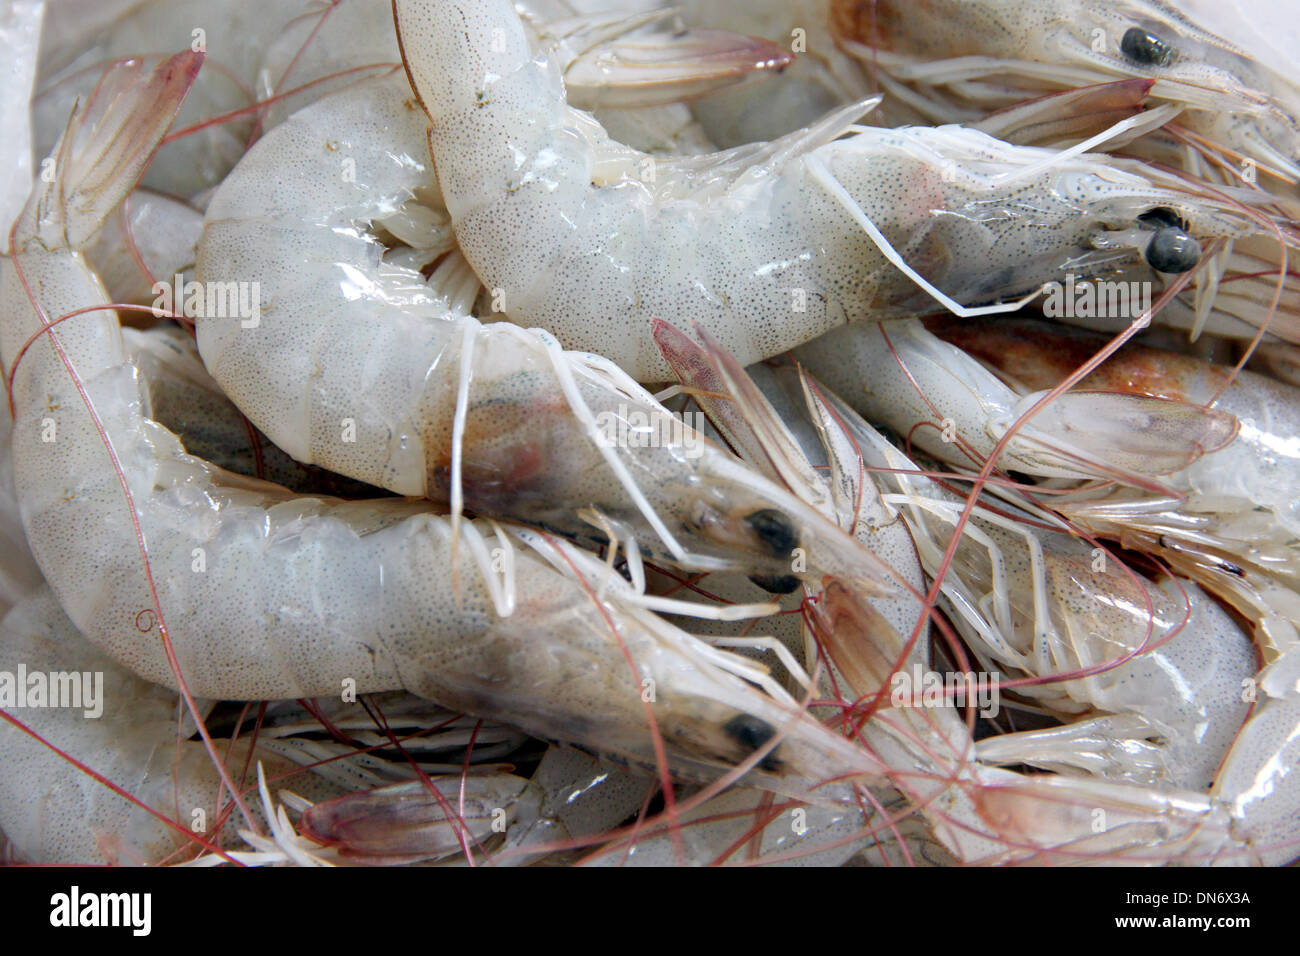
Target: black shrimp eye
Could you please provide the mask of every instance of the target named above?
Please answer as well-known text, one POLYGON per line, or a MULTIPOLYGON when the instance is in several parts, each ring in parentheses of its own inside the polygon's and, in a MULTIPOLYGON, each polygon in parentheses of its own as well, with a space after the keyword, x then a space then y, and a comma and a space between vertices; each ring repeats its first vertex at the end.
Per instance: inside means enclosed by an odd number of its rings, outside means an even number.
POLYGON ((1162 226, 1173 227, 1185 231, 1187 227, 1187 223, 1179 217, 1176 211, 1168 207, 1156 207, 1138 216, 1138 221, 1156 226, 1162 226))
POLYGON ((786 515, 775 509, 762 509, 749 514, 745 520, 763 543, 773 557, 789 557, 798 540, 796 528, 786 515))
POLYGON ((1157 36, 1139 27, 1130 27, 1122 36, 1120 46, 1121 52, 1130 60, 1140 65, 1165 67, 1170 65, 1174 58, 1174 50, 1164 41, 1157 36))
POLYGON ((800 587, 801 581, 796 575, 752 575, 748 578, 759 587, 773 594, 788 594, 800 587))
POLYGON ((1201 249, 1197 240, 1176 227, 1164 227, 1156 231, 1146 251, 1146 260, 1151 267, 1162 273, 1181 273, 1189 271, 1200 261, 1201 249))
MULTIPOLYGON (((748 714, 739 714, 727 722, 723 728, 724 732, 749 752, 755 751, 767 743, 776 734, 772 725, 761 719, 748 714)), ((780 762, 776 757, 776 747, 761 760, 760 765, 764 770, 775 771, 780 770, 780 762)))

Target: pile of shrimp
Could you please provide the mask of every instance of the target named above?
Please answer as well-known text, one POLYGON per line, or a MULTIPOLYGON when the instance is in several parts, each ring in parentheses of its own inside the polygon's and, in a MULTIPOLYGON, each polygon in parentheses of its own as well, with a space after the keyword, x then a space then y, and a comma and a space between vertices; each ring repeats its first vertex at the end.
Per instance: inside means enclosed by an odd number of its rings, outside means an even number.
POLYGON ((219 865, 1286 865, 1300 859, 1300 282, 1289 261, 1300 239, 1300 87, 1167 2, 1071 0, 420 0, 3 0, 0 39, 16 79, 0 117, 18 188, 1 197, 0 356, 8 400, 0 422, 0 839, 6 862, 219 865))

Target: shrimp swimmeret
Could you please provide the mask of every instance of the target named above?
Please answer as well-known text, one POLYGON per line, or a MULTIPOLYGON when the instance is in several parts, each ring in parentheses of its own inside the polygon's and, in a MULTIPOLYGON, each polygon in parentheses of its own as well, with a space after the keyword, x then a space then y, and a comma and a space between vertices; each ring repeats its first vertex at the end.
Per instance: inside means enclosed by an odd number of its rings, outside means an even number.
MULTIPOLYGON (((1158 187, 1150 176, 1104 158, 1014 146, 962 127, 850 130, 869 104, 845 107, 786 139, 708 156, 659 161, 611 141, 591 116, 567 105, 557 64, 535 55, 509 0, 474 3, 395 0, 398 30, 410 82, 434 124, 430 144, 460 249, 511 320, 551 331, 568 347, 598 350, 641 381, 663 381, 670 374, 652 339, 652 316, 686 327, 696 320, 743 364, 779 353, 847 321, 908 315, 937 301, 959 312, 1035 292, 1068 269, 1083 277, 1145 259, 1152 269, 1175 274, 1197 265, 1201 240, 1252 232, 1246 217, 1182 189, 1158 187)), ((1006 312, 1020 303, 1004 302, 990 307, 1006 312)))
POLYGON ((59 143, 55 182, 39 185, 17 226, 3 276, 0 344, 15 406, 13 449, 16 493, 31 551, 71 621, 90 641, 143 678, 210 699, 261 700, 405 689, 461 711, 509 722, 538 737, 565 741, 647 765, 698 778, 712 778, 753 756, 752 784, 799 792, 834 775, 885 772, 870 754, 816 722, 749 661, 717 650, 658 619, 644 605, 684 610, 686 603, 647 598, 595 557, 545 535, 468 520, 460 522, 458 552, 452 520, 434 515, 424 499, 342 500, 297 497, 282 488, 222 471, 185 453, 177 438, 151 418, 140 371, 127 359, 117 319, 98 280, 77 250, 130 189, 198 67, 198 57, 183 53, 146 75, 137 61, 114 66, 59 143))
POLYGON ((489 516, 529 522, 580 540, 618 538, 650 557, 695 569, 744 571, 784 591, 829 572, 888 590, 880 563, 815 511, 746 467, 669 413, 617 367, 597 356, 563 351, 547 333, 502 323, 482 324, 470 315, 479 282, 454 248, 427 148, 428 125, 400 75, 366 82, 324 98, 276 127, 255 145, 210 201, 198 256, 197 278, 209 288, 251 283, 262 305, 255 318, 202 316, 197 321, 198 344, 207 368, 250 420, 293 457, 405 495, 425 496, 489 516))

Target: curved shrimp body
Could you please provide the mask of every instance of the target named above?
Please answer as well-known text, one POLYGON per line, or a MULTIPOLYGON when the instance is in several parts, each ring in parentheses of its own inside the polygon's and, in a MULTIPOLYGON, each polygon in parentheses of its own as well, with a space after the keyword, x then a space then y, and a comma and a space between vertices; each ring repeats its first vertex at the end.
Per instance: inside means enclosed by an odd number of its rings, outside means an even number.
POLYGON ((164 324, 145 330, 122 328, 122 335, 130 362, 138 371, 156 421, 180 438, 187 452, 215 466, 242 475, 264 479, 304 495, 323 494, 353 499, 382 497, 382 490, 295 461, 260 434, 251 433, 247 422, 204 368, 192 335, 177 325, 164 324))
MULTIPOLYGON (((139 864, 182 858, 199 848, 191 839, 198 809, 215 825, 222 819, 213 801, 220 792, 221 779, 202 745, 187 741, 177 724, 177 695, 141 679, 90 645, 77 631, 40 575, 23 536, 13 489, 8 411, 0 411, 0 539, 6 546, 0 584, 0 670, 8 684, 2 709, 22 726, 0 720, 0 821, 18 858, 27 863, 97 864, 102 863, 139 864), (145 805, 134 804, 69 761, 82 762, 145 805), (33 694, 32 674, 47 680, 39 707, 33 694)), ((296 768, 275 754, 240 741, 225 755, 231 769, 250 759, 264 762, 273 778, 296 768)), ((294 787, 316 798, 334 797, 342 790, 310 775, 294 778, 294 787)), ((237 843, 238 816, 209 839, 228 848, 237 843)))
POLYGON ((564 352, 546 333, 501 323, 483 325, 467 314, 479 286, 439 223, 437 182, 427 158, 426 122, 400 77, 365 82, 312 105, 267 134, 220 189, 209 205, 196 275, 207 288, 255 288, 262 304, 255 320, 209 315, 198 317, 198 344, 209 370, 253 422, 293 457, 407 495, 428 496, 481 514, 513 518, 586 540, 632 537, 647 556, 702 569, 729 568, 767 575, 789 574, 794 548, 804 548, 819 572, 872 576, 873 560, 810 509, 749 470, 661 407, 634 382, 597 356, 564 352), (417 270, 441 258, 431 283, 417 270))
MULTIPOLYGON (((459 245, 487 287, 500 291, 504 311, 515 321, 544 326, 571 347, 596 348, 642 381, 666 379, 667 370, 651 339, 650 316, 681 324, 696 320, 743 364, 778 353, 846 321, 913 312, 930 298, 886 255, 886 248, 957 303, 987 303, 1033 290, 1064 272, 1108 269, 1150 254, 1152 231, 1136 228, 1139 216, 1154 208, 1175 208, 1195 237, 1239 234, 1243 220, 1094 159, 1013 146, 963 128, 866 130, 833 142, 864 109, 853 106, 786 140, 723 154, 709 163, 644 163, 645 156, 611 142, 589 116, 566 105, 559 71, 549 59, 534 59, 517 16, 505 0, 471 5, 402 0, 395 7, 408 73, 433 124, 431 146, 459 245)), ((1196 258, 1189 243, 1187 262, 1153 259, 1169 272, 1189 268, 1196 258)))
POLYGON ((1261 61, 1197 25, 1168 4, 1150 0, 1127 0, 1109 4, 1052 0, 926 0, 922 2, 831 0, 829 13, 836 36, 859 51, 865 65, 876 64, 893 77, 918 89, 931 109, 942 111, 937 99, 956 111, 997 109, 1050 90, 1139 76, 1154 81, 1151 96, 1190 107, 1179 122, 1209 141, 1292 177, 1300 174, 1300 88, 1261 61))
MULTIPOLYGON (((1032 657, 1053 647, 1039 672, 1093 665, 1144 648, 1134 660, 1059 686, 1104 712, 1058 728, 985 738, 972 748, 981 763, 959 765, 965 784, 939 806, 1012 847, 979 859, 1085 863, 1099 850, 1113 861, 1278 865, 1300 854, 1295 763, 1298 719, 1296 645, 1254 678, 1255 654, 1250 642, 1226 614, 1188 583, 1141 586, 1067 536, 1031 530, 1008 534, 1005 522, 979 507, 950 569, 944 591, 951 619, 963 625, 983 619, 979 628, 961 627, 973 647, 990 647, 984 638, 998 632, 996 603, 1032 594, 1047 596, 1047 608, 1012 610, 1009 617, 1035 621, 1032 627, 1004 629, 992 657, 1036 669, 1032 657), (1036 764, 1071 775, 1030 777, 992 773, 983 761, 1036 764), (1097 823, 1096 809, 1102 808, 1106 824, 1093 836, 1086 832, 1097 823), (1018 640, 1026 653, 1000 656, 1018 640), (1101 779, 1078 778, 1081 769, 1101 779)), ((889 469, 878 480, 904 493, 888 496, 912 522, 922 559, 930 570, 947 538, 941 524, 954 520, 963 502, 931 482, 830 392, 815 390, 862 451, 868 467, 889 469)), ((887 632, 854 628, 851 603, 834 615, 842 626, 880 641, 887 632)), ((892 709, 876 714, 899 728, 913 711, 892 709)), ((964 828, 952 827, 943 842, 963 859, 972 858, 951 840, 964 828)), ((926 748, 931 760, 961 736, 950 728, 945 745, 926 748)), ((910 719, 914 734, 925 736, 925 720, 910 719)), ((899 648, 877 643, 887 661, 899 648)), ((945 709, 927 708, 930 721, 944 717, 945 709)))
POLYGON ((656 723, 674 771, 713 776, 767 746, 756 780, 796 789, 837 774, 880 770, 866 754, 801 712, 792 699, 768 696, 750 683, 766 679, 758 668, 706 646, 638 607, 640 595, 600 561, 538 535, 436 517, 422 499, 354 502, 298 497, 274 485, 226 473, 184 452, 177 438, 151 418, 138 370, 126 360, 118 325, 97 278, 76 249, 97 226, 79 217, 109 215, 145 161, 192 73, 186 56, 146 79, 137 65, 117 68, 104 83, 107 91, 74 120, 58 156, 67 176, 32 196, 3 274, 0 344, 16 408, 13 444, 17 496, 32 551, 69 617, 89 640, 147 680, 175 687, 180 672, 196 697, 261 700, 404 688, 473 714, 498 717, 543 738, 569 741, 643 764, 657 763, 650 728, 656 723), (170 664, 163 637, 174 651, 177 669, 170 664), (122 178, 104 175, 103 158, 122 178))
MULTIPOLYGON (((1017 826, 1038 827, 1043 809, 1031 798, 1003 820, 992 806, 999 791, 1035 786, 1031 780, 991 768, 987 763, 1034 764, 1075 774, 1078 790, 1059 799, 1088 801, 1094 779, 1076 777, 1081 770, 1103 780, 1207 788, 1247 711, 1239 683, 1254 673, 1254 649, 1226 615, 1189 585, 1191 606, 1158 589, 1151 596, 1116 569, 1098 566, 1095 553, 1064 535, 1018 530, 1016 521, 982 508, 961 542, 942 594, 986 672, 1047 677, 1092 667, 1100 672, 1078 679, 1025 687, 1025 691, 1072 722, 1061 728, 974 742, 950 701, 922 706, 907 699, 875 711, 861 730, 871 749, 893 769, 892 785, 921 809, 943 846, 964 862, 1016 859, 1090 840, 1081 820, 1061 829, 1006 842, 1017 826), (1072 720, 1090 708, 1096 716, 1072 720)), ((820 384, 805 378, 801 390, 809 408, 802 414, 788 401, 777 402, 799 421, 811 414, 835 478, 849 500, 862 502, 856 520, 872 525, 883 513, 900 513, 910 526, 921 562, 932 575, 941 563, 946 529, 960 508, 960 500, 913 473, 917 469, 820 384), (863 467, 894 470, 877 479, 890 494, 877 494, 863 467)), ((915 623, 889 627, 885 608, 876 609, 834 582, 824 589, 811 615, 812 630, 830 655, 839 695, 847 702, 898 689, 897 675, 929 671, 928 656, 904 639, 915 623)), ((771 412, 746 395, 741 376, 728 375, 728 389, 770 461, 798 453, 793 443, 771 440, 781 423, 760 424, 771 412)), ((1121 827, 1104 839, 1114 849, 1126 840, 1121 827)), ((1219 807, 1215 829, 1226 830, 1227 812, 1219 807)), ((762 376, 791 394, 790 381, 762 376)), ((1131 808, 1139 820, 1149 816, 1150 807, 1131 808)), ((780 469, 787 475, 798 470, 792 461, 780 469)), ((739 423, 721 414, 732 432, 739 423)), ((1173 843, 1162 852, 1181 853, 1173 843)))

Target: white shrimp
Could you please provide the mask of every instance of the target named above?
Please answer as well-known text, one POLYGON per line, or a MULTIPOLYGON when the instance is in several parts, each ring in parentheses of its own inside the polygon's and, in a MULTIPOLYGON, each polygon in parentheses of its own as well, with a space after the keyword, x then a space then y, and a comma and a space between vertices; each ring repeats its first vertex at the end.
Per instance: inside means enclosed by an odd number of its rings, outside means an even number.
MULTIPOLYGON (((1140 805, 1172 825, 1145 854, 1138 844, 1117 857, 1151 862, 1188 852, 1188 860, 1280 864, 1300 853, 1300 831, 1296 826, 1297 779, 1285 769, 1294 763, 1300 700, 1295 646, 1256 677, 1252 644, 1226 614, 1188 583, 1140 593, 1110 564, 1097 565, 1095 552, 1064 537, 1027 530, 1007 534, 991 513, 977 507, 974 523, 990 543, 988 554, 1007 577, 971 589, 983 560, 963 542, 944 589, 954 621, 982 623, 982 633, 962 627, 975 646, 996 628, 996 605, 1009 602, 1014 617, 1019 594, 1058 595, 1033 612, 1033 633, 1046 640, 1064 667, 1093 665, 1123 653, 1124 642, 1152 644, 1132 662, 1059 687, 1117 716, 1099 716, 1052 731, 1028 732, 981 740, 973 749, 978 759, 1080 769, 1122 781, 1164 781, 1160 791, 1088 781, 1034 778, 1006 786, 978 787, 970 794, 982 817, 1012 843, 1024 824, 1050 826, 1051 817, 1081 822, 1085 814, 1068 806, 1108 807, 1113 798, 1141 817, 1140 805), (1123 607, 1141 608, 1149 599, 1156 613, 1151 640, 1142 640, 1144 611, 1126 628, 1123 607), (1167 789, 1171 784, 1197 790, 1209 786, 1209 804, 1167 789), (1158 646, 1160 632, 1181 623, 1184 630, 1158 646), (1193 835, 1198 817, 1208 826, 1204 834, 1193 835), (1051 619, 1058 616, 1069 623, 1063 634, 1051 619), (1028 543, 1029 561, 1013 556, 1028 543), (1242 722, 1257 694, 1260 700, 1242 727, 1242 722), (1094 795, 1094 804, 1079 803, 1085 792, 1094 795), (1044 790, 1026 801, 1016 794, 1044 790), (1032 542, 1039 541, 1036 571, 1032 542), (1030 576, 1017 584, 1016 573, 1030 576)), ((931 569, 938 553, 925 528, 953 521, 962 503, 927 479, 911 474, 916 468, 828 392, 817 391, 826 426, 845 428, 872 468, 886 468, 879 480, 907 490, 894 500, 916 529, 923 559, 931 569)), ((1100 842, 1121 841, 1122 827, 1100 842)), ((1071 845, 1080 850, 1090 842, 1086 837, 1071 845)), ((1001 633, 1016 641, 1014 627, 1001 633)))
MULTIPOLYGON (((1122 774, 1149 775, 1184 785, 1206 785, 1245 713, 1238 689, 1254 671, 1252 646, 1225 614, 1188 583, 1189 616, 1185 623, 1179 588, 1143 589, 1102 553, 1064 533, 1038 530, 1017 520, 1028 516, 1008 505, 1001 510, 1018 515, 1016 521, 981 508, 945 584, 953 616, 990 666, 1040 676, 1088 668, 1136 651, 1147 642, 1159 648, 1100 675, 1082 680, 1024 688, 1022 692, 1066 714, 1090 706, 1116 713, 1137 713, 1154 727, 1168 756, 1152 756, 1139 731, 1133 741, 1102 746, 1122 774), (1171 685, 1154 691, 1146 682, 1166 680, 1179 674, 1171 685), (1163 647, 1163 638, 1181 628, 1163 647)), ((857 334, 852 343, 813 343, 799 350, 799 357, 857 399, 852 404, 958 467, 982 464, 997 441, 1042 392, 1023 400, 956 347, 940 341, 915 322, 844 330, 857 334)), ((1120 425, 1143 420, 1140 409, 1109 410, 1089 391, 1058 415, 1047 417, 1041 429, 1020 428, 1018 449, 998 459, 1007 467, 1079 478, 1089 461, 1107 461, 1104 447, 1075 453, 1073 423, 1086 422, 1089 438, 1107 433, 1108 415, 1120 425)), ((932 574, 948 542, 943 525, 955 523, 962 501, 923 477, 890 475, 880 479, 903 498, 926 502, 906 509, 916 531, 930 540, 923 551, 932 574)), ((1117 446, 1128 453, 1128 467, 1141 466, 1139 455, 1178 460, 1177 433, 1146 441, 1149 452, 1116 426, 1117 446)), ((1073 727, 1069 733, 1042 732, 1035 741, 1069 736, 1097 747, 1092 732, 1105 739, 1112 724, 1123 736, 1135 733, 1127 720, 1102 719, 1073 727)), ((1019 753, 1010 741, 989 746, 1001 753, 1019 753)), ((898 459, 882 466, 916 470, 893 452, 898 459)))
MULTIPOLYGON (((648 33, 641 29, 672 16, 669 9, 588 13, 576 10, 568 0, 532 0, 518 6, 536 40, 558 51, 564 70, 568 97, 575 106, 599 110, 601 119, 636 137, 638 147, 699 152, 713 149, 693 125, 689 109, 678 101, 729 86, 759 72, 780 70, 794 57, 776 44, 719 30, 648 33)), ((263 127, 268 128, 334 89, 380 67, 400 65, 400 52, 392 21, 391 0, 336 0, 313 14, 296 18, 269 46, 259 72, 259 98, 266 101, 263 127)))
MULTIPOLYGON (((0 721, 0 825, 8 835, 10 851, 26 863, 151 863, 184 858, 201 848, 195 837, 229 847, 237 845, 238 814, 224 827, 217 800, 222 782, 202 744, 186 741, 194 729, 177 720, 177 695, 141 679, 85 642, 44 582, 26 544, 18 516, 9 451, 10 426, 7 410, 0 410, 0 541, 4 546, 0 582, 0 708, 12 719, 0 721), (135 804, 73 763, 75 759, 140 802, 135 804)), ((296 772, 296 764, 241 739, 223 756, 234 774, 247 758, 265 761, 274 778, 296 772)), ((295 776, 293 785, 318 799, 335 797, 346 791, 316 776, 295 776)), ((335 761, 328 765, 337 772, 347 764, 335 761)))
POLYGON ((675 418, 617 368, 595 356, 562 351, 549 335, 504 323, 482 324, 468 315, 478 285, 441 223, 436 181, 427 156, 426 121, 399 76, 365 82, 325 98, 268 132, 225 182, 209 204, 196 274, 202 288, 256 288, 263 306, 254 319, 214 314, 197 316, 198 343, 207 368, 251 421, 295 458, 402 494, 428 496, 478 513, 536 524, 582 540, 624 539, 642 555, 692 568, 741 570, 770 578, 789 574, 795 548, 808 556, 804 575, 845 574, 869 585, 881 576, 875 559, 802 502, 764 480, 675 418), (417 270, 443 256, 430 282, 417 270))
MULTIPOLYGON (((869 420, 884 423, 914 445, 951 464, 967 467, 982 464, 1014 423, 1045 394, 1045 390, 1019 391, 1007 385, 959 348, 935 336, 917 319, 841 327, 795 350, 795 357, 869 420)), ((1211 452, 1233 443, 1238 424, 1230 414, 1210 412, 1181 403, 1151 401, 1135 396, 1066 393, 1017 429, 1000 454, 998 466, 1038 476, 1063 478, 1124 477, 1141 482, 1144 476, 1165 475, 1187 466, 1198 453, 1211 452), (1132 437, 1143 428, 1141 444, 1132 437)), ((968 319, 951 324, 957 336, 968 319)))
MULTIPOLYGON (((1264 61, 1205 30, 1169 4, 1153 0, 1132 0, 1103 4, 1071 0, 939 0, 925 4, 824 0, 821 4, 840 45, 860 56, 866 70, 877 69, 888 89, 931 122, 957 122, 1061 87, 1082 87, 1131 76, 1153 80, 1152 97, 1189 107, 1178 120, 1223 161, 1235 176, 1253 183, 1255 166, 1294 181, 1300 176, 1300 88, 1264 61), (1238 169, 1240 159, 1249 157, 1249 165, 1238 169)), ((1198 152, 1193 142, 1186 153, 1198 152)))
POLYGON ((597 349, 643 381, 664 379, 667 371, 651 339, 649 317, 701 322, 742 364, 780 352, 846 321, 908 313, 937 297, 946 307, 990 303, 1038 289, 1065 270, 1089 275, 1146 256, 1164 272, 1186 271, 1199 258, 1195 239, 1249 232, 1245 218, 1097 158, 1019 147, 961 128, 862 130, 839 140, 868 105, 847 107, 788 139, 716 155, 646 163, 648 157, 611 141, 589 115, 568 106, 555 62, 532 54, 524 31, 508 0, 469 4, 400 0, 394 6, 411 83, 433 121, 432 150, 460 248, 513 321, 544 326, 570 347, 597 349), (1171 208, 1188 221, 1191 235, 1166 233, 1138 219, 1153 208, 1171 208))
MULTIPOLYGON (((1094 553, 1066 537, 1017 527, 986 508, 978 508, 942 590, 954 621, 984 620, 981 634, 962 628, 976 648, 1005 621, 1018 616, 1034 622, 1022 631, 1007 626, 998 653, 1025 638, 1027 650, 1017 661, 1053 673, 1117 659, 1125 639, 1133 647, 1150 644, 1138 658, 1060 687, 1039 686, 1049 697, 1063 690, 1117 712, 1062 728, 1062 736, 1019 734, 972 743, 951 707, 904 705, 876 711, 863 730, 872 749, 895 768, 894 785, 918 802, 941 842, 962 861, 1027 859, 1080 862, 1099 849, 1112 861, 1280 862, 1295 856, 1300 844, 1294 820, 1295 784, 1278 765, 1294 745, 1283 730, 1300 719, 1300 709, 1280 663, 1253 680, 1255 656, 1250 642, 1224 613, 1185 583, 1191 610, 1183 632, 1160 643, 1185 616, 1180 592, 1143 594, 1114 568, 1098 567, 1094 553), (1003 753, 988 751, 989 760, 1040 764, 1070 773, 1070 777, 1026 777, 996 771, 982 763, 986 750, 1003 744, 1003 753), (1250 701, 1263 687, 1273 716, 1256 724, 1260 710, 1241 728, 1250 701), (1062 666, 1041 667, 1030 659, 1039 651, 1036 635, 1062 666), (1149 642, 1143 612, 1148 599, 1157 613, 1149 642), (1020 595, 1033 595, 1044 602, 1034 609, 1019 609, 1020 595), (1134 622, 1124 621, 1124 607, 1132 606, 1134 622), (1161 780, 1160 790, 1136 784, 1161 780), (1080 769, 1102 778, 1080 778, 1080 769)), ((811 382, 803 388, 834 463, 847 459, 830 451, 841 442, 859 451, 884 486, 905 489, 884 497, 907 516, 927 567, 934 570, 945 537, 941 527, 961 510, 961 500, 933 484, 832 394, 811 382)), ((837 667, 856 693, 872 696, 896 670, 927 669, 895 630, 881 627, 860 599, 832 584, 813 616, 837 667)), ((856 468, 835 468, 841 479, 869 480, 856 468)), ((764 413, 745 401, 745 418, 760 421, 764 413)), ((765 442, 765 453, 779 460, 782 444, 765 442)))
POLYGON ((31 549, 69 617, 87 638, 144 678, 173 687, 182 676, 195 696, 261 700, 404 688, 459 710, 509 722, 543 738, 564 740, 645 765, 657 766, 654 723, 672 771, 709 779, 759 751, 751 782, 802 791, 828 776, 881 771, 870 756, 809 718, 754 665, 711 648, 657 619, 644 606, 682 610, 685 604, 641 596, 601 561, 544 535, 463 520, 457 554, 451 521, 431 514, 425 501, 393 499, 365 502, 296 497, 276 486, 226 473, 184 453, 176 437, 153 421, 101 285, 77 250, 128 191, 197 69, 197 56, 183 53, 146 78, 139 63, 114 66, 60 143, 56 180, 34 194, 17 229, 3 276, 0 339, 16 410, 13 446, 18 499, 31 549))
MULTIPOLYGON (((1213 407, 1214 413, 1237 422, 1231 442, 1203 444, 1188 466, 1162 476, 1160 482, 1182 497, 1135 488, 1087 490, 1052 497, 1054 508, 1098 533, 1122 537, 1128 545, 1161 554, 1171 565, 1216 592, 1264 630, 1266 657, 1300 639, 1300 599, 1294 592, 1300 569, 1296 538, 1300 531, 1300 389, 1248 371, 1237 372, 1201 359, 1130 342, 1080 382, 1074 399, 1075 419, 1092 423, 1098 396, 1141 396, 1155 406, 1213 407)), ((1055 386, 1107 343, 1107 337, 1039 321, 1019 319, 996 324, 928 322, 942 336, 1016 385, 1015 394, 1055 386)), ((1114 429, 1113 441, 1130 454, 1149 455, 1153 422, 1135 417, 1127 428, 1114 429)))
MULTIPOLYGON (((1064 148, 1095 140, 1112 123, 1129 129, 1107 134, 1103 148, 1185 171, 1183 189, 1263 209, 1281 206, 1295 219, 1288 167, 1300 160, 1300 99, 1294 86, 1257 60, 1245 59, 1162 6, 1138 1, 1107 5, 1009 0, 982 0, 928 4, 860 3, 855 0, 756 0, 740 9, 719 0, 691 0, 684 15, 691 26, 727 26, 797 45, 801 53, 792 68, 759 86, 727 91, 693 106, 707 133, 723 146, 768 137, 811 122, 825 111, 882 90, 886 97, 870 120, 880 125, 960 123, 1018 144, 1064 148), (1128 34, 1145 36, 1152 29, 1178 51, 1172 63, 1160 67, 1135 64, 1120 48, 1128 34), (1156 113, 1143 107, 1164 103, 1164 110, 1182 110, 1170 124, 1151 122, 1156 113), (1280 167, 1267 157, 1289 156, 1280 167), (929 74, 939 86, 925 86, 929 74)), ((1262 326, 1292 342, 1300 335, 1296 283, 1288 282, 1279 307, 1273 303, 1280 266, 1275 229, 1265 225, 1265 236, 1227 242, 1195 279, 1195 291, 1177 295, 1158 316, 1163 324, 1252 340, 1262 326)), ((1169 280, 1140 265, 1113 279, 1158 283, 1169 280)), ((1115 158, 1116 167, 1165 178, 1153 167, 1115 158)))
MULTIPOLYGON (((14 835, 12 849, 29 863, 147 863, 184 860, 203 846, 191 836, 195 822, 221 821, 222 808, 210 802, 220 794, 221 779, 201 744, 186 741, 193 729, 177 725, 175 693, 140 679, 88 644, 73 626, 43 582, 23 538, 12 489, 7 412, 0 412, 0 539, 7 545, 0 581, 0 609, 16 604, 0 622, 0 673, 26 687, 23 674, 85 675, 83 709, 24 703, 9 711, 23 726, 0 725, 0 822, 14 835), (74 764, 69 757, 89 767, 140 803, 133 803, 74 764)), ((381 710, 385 729, 403 739, 402 751, 430 773, 454 774, 459 787, 462 759, 449 766, 431 762, 471 743, 476 764, 517 748, 525 738, 520 732, 451 714, 410 695, 369 695, 364 709, 354 701, 317 700, 311 720, 288 721, 276 705, 267 710, 254 746, 239 739, 222 756, 232 776, 257 763, 269 796, 288 783, 295 805, 316 802, 302 820, 312 836, 286 856, 284 827, 271 823, 272 841, 242 828, 238 814, 204 841, 225 849, 194 861, 213 864, 230 860, 257 865, 285 861, 389 862, 398 849, 421 859, 461 854, 463 836, 478 854, 502 827, 546 828, 534 786, 498 769, 477 767, 466 779, 468 799, 464 813, 444 809, 458 806, 456 793, 442 803, 444 815, 421 828, 419 848, 390 825, 390 854, 368 850, 338 822, 342 809, 382 799, 374 790, 416 777, 416 770, 350 748, 387 743, 391 737, 373 733, 374 708, 381 710), (333 731, 345 733, 348 744, 313 739, 325 720, 333 731), (238 849, 241 835, 257 852, 238 849), (473 811, 483 804, 492 809, 483 815, 473 811)), ((144 332, 124 330, 134 362, 149 368, 150 396, 183 430, 197 421, 208 436, 237 413, 206 378, 188 335, 164 328, 144 332)), ((235 463, 252 470, 247 435, 239 429, 244 446, 235 463)), ((259 817, 251 806, 259 826, 276 818, 270 811, 259 817)), ((205 703, 199 716, 211 716, 205 703)))
MULTIPOLYGON (((207 53, 208 63, 178 119, 188 134, 165 143, 143 180, 148 187, 188 199, 221 182, 257 134, 342 83, 393 69, 400 63, 389 0, 278 0, 273 5, 247 0, 141 0, 90 30, 48 30, 43 44, 34 106, 37 156, 48 154, 74 101, 90 91, 99 72, 113 59, 132 57, 160 59, 167 53, 187 47, 207 53), (284 101, 261 102, 291 92, 284 101)), ((720 31, 698 31, 680 36, 621 38, 621 34, 665 15, 633 18, 566 18, 566 66, 580 96, 589 104, 601 99, 629 104, 669 102, 784 65, 791 57, 773 44, 720 31)), ((688 110, 677 107, 679 127, 691 122, 688 110)), ((542 13, 562 15, 563 9, 542 5, 542 13)))

